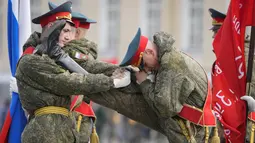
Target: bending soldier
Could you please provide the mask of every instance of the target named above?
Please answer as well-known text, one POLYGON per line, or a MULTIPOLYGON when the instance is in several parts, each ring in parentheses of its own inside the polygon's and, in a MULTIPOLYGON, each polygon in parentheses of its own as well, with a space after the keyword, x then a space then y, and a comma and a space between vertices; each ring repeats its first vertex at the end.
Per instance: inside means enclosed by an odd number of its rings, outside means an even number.
POLYGON ((211 94, 206 74, 202 67, 193 59, 184 53, 173 47, 174 40, 171 35, 164 32, 156 33, 153 37, 153 42, 149 41, 147 37, 141 35, 141 31, 139 29, 134 39, 130 44, 126 55, 120 65, 122 66, 131 65, 141 69, 136 75, 137 82, 139 83, 144 98, 156 114, 160 123, 159 123, 165 134, 168 138, 169 142, 182 142, 185 140, 189 142, 207 142, 209 139, 209 126, 215 126, 215 118, 210 107, 211 101, 211 94))

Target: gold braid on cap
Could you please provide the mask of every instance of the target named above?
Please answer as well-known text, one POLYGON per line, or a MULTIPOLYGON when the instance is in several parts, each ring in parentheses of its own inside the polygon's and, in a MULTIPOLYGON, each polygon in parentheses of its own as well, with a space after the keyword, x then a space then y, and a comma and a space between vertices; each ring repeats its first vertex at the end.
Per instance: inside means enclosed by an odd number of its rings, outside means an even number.
POLYGON ((137 62, 131 65, 137 67, 141 64, 141 63, 143 55, 143 52, 141 52, 139 56, 138 62, 137 62))
POLYGON ((71 20, 72 16, 71 14, 67 14, 69 15, 60 16, 56 16, 57 21, 59 19, 66 19, 71 20))
POLYGON ((214 19, 212 21, 212 25, 222 25, 223 22, 219 22, 214 19))

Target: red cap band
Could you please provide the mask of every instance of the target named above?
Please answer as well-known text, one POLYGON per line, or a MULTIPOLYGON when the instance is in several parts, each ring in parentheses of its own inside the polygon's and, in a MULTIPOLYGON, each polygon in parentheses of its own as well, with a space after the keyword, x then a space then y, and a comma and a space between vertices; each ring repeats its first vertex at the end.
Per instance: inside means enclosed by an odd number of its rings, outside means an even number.
POLYGON ((141 36, 140 39, 139 47, 138 48, 132 59, 131 64, 132 65, 138 67, 141 63, 142 55, 145 50, 146 46, 148 42, 148 38, 144 36, 141 36))
POLYGON ((90 27, 90 23, 84 22, 86 23, 80 23, 79 27, 87 29, 91 28, 90 27))
POLYGON ((42 27, 46 26, 47 24, 56 20, 61 19, 66 19, 71 20, 72 17, 70 12, 58 12, 60 13, 55 13, 55 14, 44 17, 40 20, 40 23, 42 27))
POLYGON ((223 25, 221 24, 225 21, 224 20, 223 18, 213 18, 212 23, 212 25, 223 25))
POLYGON ((74 23, 76 28, 78 28, 80 24, 80 23, 79 19, 72 18, 72 22, 74 23))

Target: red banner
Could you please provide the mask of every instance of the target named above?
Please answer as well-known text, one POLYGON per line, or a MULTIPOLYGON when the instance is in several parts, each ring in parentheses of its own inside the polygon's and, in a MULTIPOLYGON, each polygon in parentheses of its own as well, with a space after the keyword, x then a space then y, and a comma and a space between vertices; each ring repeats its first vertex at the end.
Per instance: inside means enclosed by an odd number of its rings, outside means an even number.
POLYGON ((244 52, 244 38, 246 25, 251 25, 252 15, 253 0, 232 0, 229 6, 227 15, 221 28, 213 41, 213 45, 216 57, 216 60, 212 70, 213 94, 213 109, 217 118, 221 122, 224 129, 225 136, 226 142, 233 143, 241 143, 245 141, 246 125, 246 103, 239 98, 245 94, 246 84, 246 72, 244 52))

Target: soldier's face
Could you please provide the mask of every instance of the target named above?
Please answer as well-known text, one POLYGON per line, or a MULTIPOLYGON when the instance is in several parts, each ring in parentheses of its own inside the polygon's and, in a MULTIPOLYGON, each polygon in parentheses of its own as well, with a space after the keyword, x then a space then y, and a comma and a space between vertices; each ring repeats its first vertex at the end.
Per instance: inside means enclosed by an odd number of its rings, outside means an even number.
POLYGON ((146 48, 143 54, 143 59, 144 69, 146 72, 150 71, 157 70, 158 66, 159 66, 158 61, 157 53, 156 49, 156 45, 153 43, 149 41, 148 42, 146 48))
POLYGON ((80 27, 76 29, 75 38, 76 39, 80 39, 85 37, 87 33, 88 29, 82 28, 81 29, 80 27))
POLYGON ((59 42, 58 44, 62 47, 67 43, 70 41, 75 39, 75 28, 73 27, 68 23, 67 22, 65 26, 61 31, 59 37, 59 42))

